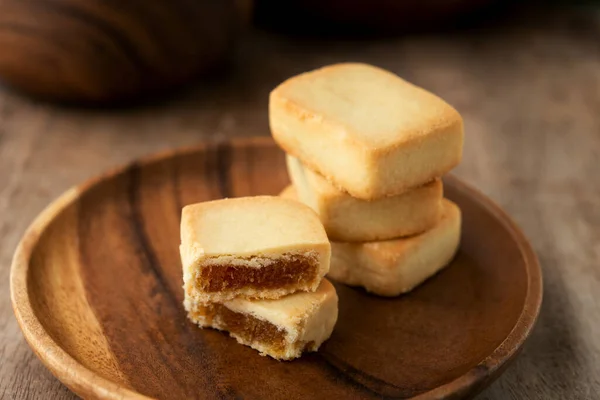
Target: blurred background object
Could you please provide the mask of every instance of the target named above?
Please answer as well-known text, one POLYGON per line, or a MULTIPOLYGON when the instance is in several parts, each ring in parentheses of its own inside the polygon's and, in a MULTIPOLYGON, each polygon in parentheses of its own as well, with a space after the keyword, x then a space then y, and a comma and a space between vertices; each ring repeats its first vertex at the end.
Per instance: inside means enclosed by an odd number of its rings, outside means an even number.
POLYGON ((498 0, 290 0, 286 1, 276 0, 256 0, 257 22, 262 26, 293 34, 306 33, 320 34, 325 33, 356 32, 389 33, 396 32, 432 30, 450 24, 468 14, 475 12, 499 2, 498 0))
POLYGON ((16 0, 2 0, 0 4, 0 78, 3 83, 35 96, 58 101, 94 103, 116 102, 164 91, 184 83, 195 76, 220 66, 227 59, 240 27, 249 22, 252 11, 252 0, 221 0, 217 1, 187 0, 129 0, 125 1, 77 0, 43 0, 32 2, 16 0))

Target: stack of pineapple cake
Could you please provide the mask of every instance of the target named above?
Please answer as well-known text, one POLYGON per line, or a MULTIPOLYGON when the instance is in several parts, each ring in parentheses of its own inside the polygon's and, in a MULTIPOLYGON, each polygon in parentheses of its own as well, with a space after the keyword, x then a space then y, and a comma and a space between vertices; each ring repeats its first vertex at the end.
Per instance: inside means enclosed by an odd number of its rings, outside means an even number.
POLYGON ((280 196, 302 202, 317 212, 331 242, 331 262, 328 276, 345 284, 364 287, 367 291, 384 296, 394 296, 408 292, 447 265, 455 255, 460 241, 461 216, 459 208, 444 197, 441 177, 461 161, 463 142, 463 122, 458 112, 437 96, 405 81, 390 72, 366 64, 346 63, 326 67, 290 78, 271 92, 269 104, 269 118, 272 135, 280 147, 286 152, 288 172, 292 183, 280 196))
POLYGON ((276 359, 286 360, 298 357, 305 351, 315 351, 332 333, 338 314, 338 299, 333 285, 324 278, 329 269, 331 248, 324 228, 315 212, 301 203, 275 196, 257 196, 212 201, 188 205, 182 211, 180 249, 182 262, 185 298, 184 303, 189 319, 201 326, 227 331, 238 341, 276 359))

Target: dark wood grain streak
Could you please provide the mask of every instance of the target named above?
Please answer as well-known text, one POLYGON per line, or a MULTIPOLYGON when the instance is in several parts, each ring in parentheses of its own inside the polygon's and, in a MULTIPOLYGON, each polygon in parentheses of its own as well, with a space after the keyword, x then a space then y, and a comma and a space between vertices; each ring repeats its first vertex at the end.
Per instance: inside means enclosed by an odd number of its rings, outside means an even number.
MULTIPOLYGON (((113 343, 110 339, 122 334, 129 339, 129 335, 136 325, 143 329, 144 323, 142 310, 135 306, 136 302, 135 293, 139 293, 143 290, 147 290, 153 301, 163 294, 164 290, 160 289, 160 282, 155 282, 155 276, 150 276, 149 286, 143 284, 145 275, 151 273, 147 258, 142 251, 139 238, 131 221, 132 217, 131 213, 128 188, 131 186, 125 177, 112 188, 106 188, 121 193, 122 199, 112 212, 121 226, 119 230, 112 233, 126 239, 130 247, 127 253, 123 253, 124 260, 119 263, 124 270, 113 270, 112 274, 119 279, 127 282, 129 289, 124 291, 115 287, 111 293, 104 290, 98 291, 92 288, 98 287, 99 282, 107 273, 107 269, 112 267, 118 262, 113 257, 113 253, 104 254, 104 263, 98 264, 91 255, 95 250, 94 245, 90 240, 99 234, 106 235, 111 234, 94 221, 92 216, 80 215, 80 233, 82 238, 80 251, 84 268, 84 282, 88 282, 88 301, 93 305, 99 302, 95 299, 107 298, 111 300, 101 308, 94 307, 95 313, 100 321, 110 319, 119 308, 118 304, 127 304, 134 307, 136 312, 128 322, 127 326, 114 326, 104 332, 121 368, 125 371, 134 370, 133 361, 117 357, 127 348, 133 348, 135 343, 113 343), (139 267, 134 270, 134 262, 139 263, 139 267), (139 253, 139 261, 134 261, 139 253)), ((136 387, 151 392, 160 393, 160 385, 157 385, 159 377, 166 381, 175 379, 169 369, 163 369, 161 375, 156 375, 154 382, 145 379, 136 381, 134 373, 132 384, 136 387)), ((160 360, 164 360, 160 352, 153 344, 146 348, 145 352, 160 360)), ((166 308, 158 307, 151 311, 166 315, 165 311, 173 312, 173 307, 166 308)), ((176 394, 184 395, 184 393, 177 391, 176 394)))
MULTIPOLYGON (((128 205, 131 211, 130 219, 131 225, 137 239, 137 247, 142 250, 144 257, 147 261, 145 264, 150 272, 154 275, 156 282, 155 288, 163 293, 170 300, 172 308, 179 309, 182 303, 176 300, 177 298, 170 290, 166 278, 162 272, 163 267, 160 264, 151 245, 144 229, 144 216, 140 208, 139 201, 140 171, 138 166, 135 164, 129 168, 129 183, 127 192, 128 196, 128 205)), ((158 293, 152 293, 153 296, 158 293)))
MULTIPOLYGON (((195 380, 199 384, 208 385, 216 380, 211 376, 210 357, 191 357, 199 352, 206 356, 203 341, 193 338, 195 331, 194 327, 185 323, 181 302, 174 299, 162 277, 162 267, 157 263, 150 246, 146 241, 142 228, 136 220, 135 212, 136 204, 132 204, 130 190, 137 188, 130 172, 113 187, 99 188, 118 195, 118 208, 111 211, 118 213, 117 220, 121 227, 118 231, 104 230, 101 224, 95 222, 96 215, 81 215, 81 235, 85 238, 81 252, 86 270, 84 284, 89 288, 88 299, 100 321, 107 327, 128 306, 131 312, 126 319, 117 318, 123 323, 113 325, 104 331, 115 357, 135 388, 145 394, 162 398, 194 398, 197 394, 181 381, 184 376, 183 371, 189 369, 200 371, 201 376, 186 378, 195 380), (94 240, 103 235, 117 235, 129 249, 120 256, 103 250, 103 260, 90 259, 90 253, 96 251, 94 240), (184 334, 177 341, 167 340, 178 330, 184 334), (141 293, 145 293, 150 300, 148 304, 139 303, 141 293), (114 279, 124 284, 125 288, 116 288, 114 279), (162 360, 162 367, 156 368, 155 360, 162 360), (152 321, 152 315, 158 316, 159 320, 152 321)), ((90 200, 99 193, 92 193, 90 200)))
MULTIPOLYGON (((164 274, 164 270, 172 269, 173 266, 180 266, 176 260, 171 266, 165 266, 161 265, 144 227, 148 222, 148 216, 144 215, 140 207, 140 196, 141 174, 140 167, 135 164, 129 170, 129 186, 128 195, 129 206, 131 210, 130 221, 138 241, 137 244, 142 251, 147 261, 146 265, 156 281, 154 287, 162 293, 169 301, 169 306, 175 312, 164 315, 160 308, 155 310, 162 316, 170 317, 170 315, 181 314, 182 305, 181 296, 173 293, 168 282, 168 277, 164 274)), ((220 399, 233 399, 240 398, 232 387, 228 386, 220 386, 212 393, 220 399)), ((189 386, 189 382, 186 381, 194 378, 186 374, 181 374, 177 372, 173 374, 180 386, 189 386)), ((172 364, 173 360, 165 354, 160 347, 157 349, 163 362, 168 365, 172 364)), ((196 392, 194 390, 185 392, 186 398, 200 398, 196 392)), ((190 346, 198 346, 198 344, 191 338, 190 346)), ((193 370, 200 365, 191 365, 187 367, 193 370)), ((161 398, 172 396, 172 393, 167 396, 162 392, 161 398)), ((207 357, 210 352, 205 352, 202 356, 207 357)), ((160 293, 150 293, 153 297, 160 293)), ((175 369, 171 365, 170 369, 175 369)), ((187 323, 188 328, 191 324, 187 323)), ((196 328, 193 327, 195 333, 196 328)))

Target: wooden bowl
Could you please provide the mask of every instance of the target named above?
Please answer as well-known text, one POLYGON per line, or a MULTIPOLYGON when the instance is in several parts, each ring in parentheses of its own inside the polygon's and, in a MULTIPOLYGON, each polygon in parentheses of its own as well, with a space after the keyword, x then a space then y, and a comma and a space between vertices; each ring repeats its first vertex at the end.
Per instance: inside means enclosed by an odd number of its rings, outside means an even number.
POLYGON ((288 183, 283 153, 267 138, 222 143, 167 153, 131 164, 68 191, 41 213, 26 233, 16 251, 11 272, 11 292, 14 309, 25 338, 43 363, 68 387, 83 398, 123 399, 240 398, 250 399, 363 398, 397 398, 442 399, 473 395, 490 383, 517 354, 534 325, 542 297, 542 284, 539 265, 527 240, 505 213, 481 194, 450 176, 445 182, 447 196, 462 208, 464 229, 459 253, 450 266, 408 295, 395 298, 378 298, 358 289, 336 284, 340 302, 339 320, 331 338, 318 351, 291 362, 278 362, 237 343, 221 331, 201 330, 187 320, 182 305, 182 276, 178 250, 180 209, 185 204, 223 197, 277 193, 288 183))
POLYGON ((249 0, 196 1, 178 0, 130 0, 126 1, 66 0, 26 2, 18 0, 5 0, 0 3, 0 79, 6 84, 32 95, 54 100, 73 102, 109 103, 152 94, 184 83, 196 75, 215 67, 226 59, 242 17, 240 12, 247 11, 249 0))

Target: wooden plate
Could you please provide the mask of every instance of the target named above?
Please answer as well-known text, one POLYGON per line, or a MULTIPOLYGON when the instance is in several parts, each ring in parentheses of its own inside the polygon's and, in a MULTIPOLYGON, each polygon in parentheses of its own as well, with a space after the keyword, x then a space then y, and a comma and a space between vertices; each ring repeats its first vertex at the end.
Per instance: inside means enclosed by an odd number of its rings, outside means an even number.
POLYGON ((283 153, 267 138, 206 145, 144 159, 68 191, 41 213, 26 233, 18 247, 12 264, 11 289, 14 310, 25 337, 42 362, 66 385, 81 397, 114 399, 253 398, 404 398, 439 399, 472 395, 490 383, 517 354, 535 323, 543 294, 539 264, 526 238, 504 212, 482 195, 451 176, 445 180, 446 195, 462 208, 464 229, 460 251, 450 266, 408 295, 390 300, 369 295, 362 290, 336 285, 340 300, 339 320, 332 336, 319 351, 292 362, 277 362, 235 342, 224 333, 199 329, 187 321, 182 306, 182 278, 178 251, 180 210, 185 204, 223 197, 278 193, 288 182, 283 153))

